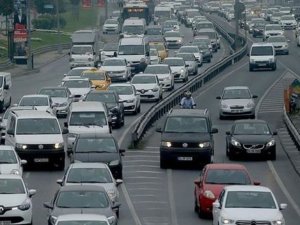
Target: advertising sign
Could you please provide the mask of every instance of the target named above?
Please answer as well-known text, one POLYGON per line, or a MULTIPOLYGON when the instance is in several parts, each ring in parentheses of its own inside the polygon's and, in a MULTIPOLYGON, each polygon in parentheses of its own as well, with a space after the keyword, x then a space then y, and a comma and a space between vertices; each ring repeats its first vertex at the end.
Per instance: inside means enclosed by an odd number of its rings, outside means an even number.
POLYGON ((82 0, 82 7, 85 8, 91 8, 92 7, 92 3, 91 0, 82 0))

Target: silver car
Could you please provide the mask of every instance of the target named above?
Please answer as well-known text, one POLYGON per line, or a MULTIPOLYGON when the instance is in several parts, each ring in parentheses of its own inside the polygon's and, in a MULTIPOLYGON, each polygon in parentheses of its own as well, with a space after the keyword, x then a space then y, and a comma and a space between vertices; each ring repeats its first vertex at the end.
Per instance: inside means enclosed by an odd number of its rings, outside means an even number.
POLYGON ((103 33, 106 34, 112 33, 114 34, 118 34, 120 32, 120 28, 119 21, 116 19, 107 19, 104 24, 103 27, 103 33))
POLYGON ((117 81, 129 81, 129 80, 131 77, 131 68, 126 65, 128 64, 124 58, 120 58, 114 57, 112 58, 106 58, 103 62, 103 64, 101 68, 105 70, 110 78, 112 82, 117 81))
POLYGON ((69 214, 58 216, 55 225, 65 225, 70 224, 68 225, 74 224, 72 225, 79 224, 88 224, 93 225, 91 224, 98 225, 110 225, 110 224, 106 216, 97 214, 88 214, 80 213, 82 214, 76 213, 74 214, 69 214))
POLYGON ((228 87, 225 87, 221 96, 215 97, 220 100, 219 105, 219 118, 222 119, 226 117, 230 117, 237 116, 235 117, 244 116, 249 117, 254 119, 255 117, 255 104, 254 99, 258 97, 257 96, 252 94, 249 88, 245 86, 232 86, 228 87))
POLYGON ((288 41, 284 35, 280 35, 276 36, 270 36, 265 42, 272 43, 275 49, 276 54, 284 54, 288 55, 289 53, 289 48, 288 41))
POLYGON ((180 57, 183 58, 183 59, 188 66, 188 71, 189 75, 196 75, 198 72, 198 62, 196 58, 193 53, 180 53, 176 54, 176 57, 180 57))
POLYGON ((187 82, 188 80, 188 70, 187 68, 188 66, 182 58, 178 57, 169 57, 164 59, 163 63, 169 65, 172 73, 174 76, 174 80, 177 81, 187 82))

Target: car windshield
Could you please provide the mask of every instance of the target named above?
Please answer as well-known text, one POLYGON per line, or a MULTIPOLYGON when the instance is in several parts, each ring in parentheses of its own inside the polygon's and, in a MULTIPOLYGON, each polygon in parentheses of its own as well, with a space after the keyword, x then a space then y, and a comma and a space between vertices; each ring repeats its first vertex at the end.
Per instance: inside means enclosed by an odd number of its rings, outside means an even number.
POLYGON ((166 28, 168 28, 178 25, 178 22, 176 21, 166 21, 163 26, 166 28))
POLYGON ((74 54, 92 54, 93 52, 93 50, 91 46, 78 46, 74 45, 71 49, 71 53, 74 54))
POLYGON ((112 178, 108 169, 104 168, 71 168, 67 176, 66 183, 113 183, 112 178))
POLYGON ((154 48, 158 51, 164 51, 165 49, 164 44, 151 44, 150 42, 149 46, 152 48, 154 48))
POLYGON ((15 164, 17 163, 17 159, 15 154, 14 151, 10 150, 0 150, 0 165, 3 164, 15 164))
POLYGON ((59 208, 105 208, 109 207, 109 201, 105 192, 97 191, 87 191, 81 190, 83 191, 61 191, 58 195, 56 201, 56 206, 59 208))
POLYGON ((157 50, 155 49, 150 49, 150 56, 158 56, 157 50))
POLYGON ((169 10, 165 11, 161 10, 155 10, 154 15, 155 13, 155 17, 161 17, 170 18, 171 14, 171 11, 169 10))
POLYGON ((82 72, 87 70, 87 68, 79 68, 81 69, 76 68, 71 70, 67 73, 67 76, 80 76, 82 72))
POLYGON ((106 20, 105 24, 118 24, 118 21, 113 19, 110 19, 106 20))
POLYGON ((24 194, 26 193, 25 190, 23 183, 21 179, 7 179, 3 178, 1 179, 0 180, 0 194, 24 194))
POLYGON ((109 90, 115 91, 118 95, 132 95, 134 94, 133 87, 131 86, 111 86, 110 85, 109 90))
POLYGON ((205 179, 205 183, 210 184, 229 184, 235 185, 233 184, 249 185, 251 184, 251 180, 250 180, 248 175, 243 170, 231 169, 208 169, 207 172, 205 179))
POLYGON ((117 152, 117 147, 115 142, 113 138, 111 137, 104 138, 98 137, 100 138, 80 138, 77 140, 76 147, 76 152, 101 152, 103 151, 110 152, 114 153, 117 152))
POLYGON ((64 98, 68 97, 68 94, 66 90, 64 89, 42 89, 39 94, 47 95, 52 98, 59 97, 64 98))
POLYGON ((270 135, 271 133, 269 128, 267 124, 263 123, 237 123, 234 128, 233 134, 236 135, 270 135))
POLYGON ((126 66, 125 60, 123 59, 117 59, 119 60, 113 59, 105 59, 103 63, 103 66, 126 66))
POLYGON ((83 72, 81 76, 81 77, 90 79, 91 80, 106 80, 105 73, 104 71, 96 71, 92 72, 86 71, 87 72, 83 72))
POLYGON ((283 36, 270 36, 267 40, 267 42, 271 42, 269 43, 276 42, 286 42, 286 38, 283 36))
POLYGON ((59 225, 107 225, 109 224, 105 221, 101 221, 97 220, 98 221, 90 220, 77 220, 75 219, 71 221, 60 221, 56 224, 59 225))
POLYGON ((49 102, 47 97, 23 97, 20 102, 19 105, 20 106, 49 106, 49 102))
POLYGON ((199 16, 199 12, 197 11, 187 11, 187 17, 191 18, 194 17, 199 16))
POLYGON ((107 125, 107 123, 106 116, 104 112, 92 112, 84 111, 82 112, 72 112, 71 115, 69 125, 72 126, 103 126, 107 125))
POLYGON ((1 77, 0 80, 0 87, 2 87, 3 83, 3 79, 5 78, 1 77))
POLYGON ((256 27, 265 27, 266 23, 264 22, 260 22, 262 21, 258 22, 255 22, 254 25, 256 27))
POLYGON ((209 37, 209 39, 216 39, 216 33, 212 31, 213 32, 208 32, 200 31, 198 34, 198 35, 205 36, 209 37))
POLYGON ((92 93, 88 93, 85 100, 88 101, 94 101, 108 103, 116 103, 117 101, 116 97, 113 93, 99 92, 95 92, 97 93, 90 92, 92 93))
POLYGON ((119 46, 118 55, 145 55, 145 46, 143 45, 121 45, 119 46))
POLYGON ((225 89, 223 93, 222 99, 250 99, 251 97, 251 95, 248 89, 225 89))
POLYGON ((132 84, 152 84, 156 83, 156 78, 153 76, 147 76, 139 75, 135 75, 132 79, 132 84))
POLYGON ((274 52, 273 54, 273 47, 271 46, 258 46, 256 47, 252 47, 251 52, 251 56, 273 56, 274 52))
POLYGON ((179 53, 181 54, 177 54, 176 57, 180 57, 183 58, 184 61, 195 61, 195 56, 192 54, 188 54, 182 53, 184 54, 179 53))
POLYGON ((118 44, 116 43, 108 43, 110 44, 105 44, 103 48, 103 51, 117 51, 118 47, 118 44))
POLYGON ((64 87, 73 88, 90 88, 90 84, 89 80, 68 80, 64 82, 63 85, 64 87))
POLYGON ((267 26, 266 25, 265 30, 269 31, 267 30, 280 30, 281 32, 282 28, 280 25, 269 25, 271 26, 267 26))
POLYGON ((132 34, 136 35, 140 34, 144 34, 144 26, 140 25, 125 25, 127 26, 123 26, 123 33, 128 34, 132 34))
POLYGON ((120 11, 113 11, 112 13, 112 17, 119 17, 121 13, 120 11))
POLYGON ((195 46, 196 47, 181 47, 178 52, 181 53, 199 53, 199 48, 195 46))
POLYGON ((165 59, 164 62, 165 63, 169 65, 170 66, 184 66, 185 64, 185 63, 183 59, 165 59))
POLYGON ((164 37, 181 37, 181 34, 178 32, 166 32, 164 35, 164 37))
POLYGON ((197 30, 205 28, 214 28, 213 24, 211 23, 197 23, 199 24, 195 24, 197 25, 195 26, 197 30))
POLYGON ((162 33, 162 32, 161 28, 148 28, 147 31, 147 35, 161 35, 162 33))
POLYGON ((281 20, 295 20, 295 17, 293 16, 285 15, 287 16, 283 16, 282 15, 281 20))
POLYGON ((44 134, 48 135, 53 134, 61 134, 60 126, 59 125, 57 119, 47 118, 37 118, 39 119, 33 118, 28 118, 26 119, 20 119, 17 121, 16 134, 23 135, 31 135, 44 134))
POLYGON ((259 208, 276 209, 276 205, 273 197, 271 193, 270 192, 256 191, 228 191, 227 196, 225 204, 225 208, 259 208))
POLYGON ((209 41, 211 40, 207 39, 202 38, 204 39, 199 38, 195 38, 193 41, 193 43, 199 44, 203 44, 208 46, 211 42, 209 41))
POLYGON ((184 116, 178 117, 173 116, 168 118, 165 125, 164 132, 179 133, 191 133, 208 132, 208 129, 206 119, 201 117, 196 117, 184 116))
POLYGON ((165 65, 160 65, 156 66, 147 66, 144 72, 150 74, 169 74, 170 72, 169 67, 165 65))

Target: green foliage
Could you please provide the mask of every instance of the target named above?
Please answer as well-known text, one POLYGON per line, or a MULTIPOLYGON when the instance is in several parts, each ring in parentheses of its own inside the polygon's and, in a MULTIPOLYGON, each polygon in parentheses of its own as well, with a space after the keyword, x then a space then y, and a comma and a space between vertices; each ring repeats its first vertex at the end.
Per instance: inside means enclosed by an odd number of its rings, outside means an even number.
POLYGON ((80 0, 70 0, 70 3, 73 5, 79 5, 80 4, 80 0))
MULTIPOLYGON (((44 14, 45 13, 56 14, 56 0, 34 0, 34 4, 38 13, 44 14), (55 6, 53 7, 55 8, 51 9, 44 8, 45 4, 46 6, 47 4, 55 6)), ((65 4, 64 0, 58 0, 59 10, 60 13, 62 13, 66 11, 65 8, 65 4)))
POLYGON ((0 15, 6 16, 11 15, 14 11, 14 4, 12 0, 0 0, 0 15))
MULTIPOLYGON (((45 14, 40 16, 36 19, 32 20, 32 25, 33 23, 34 28, 39 29, 53 29, 57 28, 57 19, 55 15, 45 14)), ((60 28, 64 28, 66 25, 66 20, 62 17, 60 17, 60 28)))

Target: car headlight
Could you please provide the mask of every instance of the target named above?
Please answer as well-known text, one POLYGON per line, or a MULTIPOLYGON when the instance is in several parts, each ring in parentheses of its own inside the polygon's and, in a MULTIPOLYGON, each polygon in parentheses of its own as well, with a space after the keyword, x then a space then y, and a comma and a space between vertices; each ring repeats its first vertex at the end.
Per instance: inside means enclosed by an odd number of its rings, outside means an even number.
POLYGON ((115 216, 111 216, 107 218, 109 223, 110 224, 114 224, 116 220, 116 217, 115 216))
POLYGON ((289 46, 286 44, 283 46, 287 48, 289 46))
POLYGON ((118 160, 114 160, 110 162, 109 165, 110 166, 116 166, 120 164, 120 161, 118 160))
POLYGON ((234 223, 234 220, 223 217, 221 219, 222 224, 230 224, 234 223))
POLYGON ((199 143, 199 147, 201 148, 205 148, 210 147, 210 142, 201 142, 203 143, 199 143))
POLYGON ((246 106, 246 108, 253 108, 254 107, 254 103, 253 102, 249 102, 246 106))
POLYGON ((231 144, 235 146, 241 146, 241 145, 238 141, 233 138, 231 140, 231 144))
POLYGON ((270 140, 266 145, 268 147, 274 146, 276 142, 275 141, 274 139, 270 140))
POLYGON ((284 225, 284 221, 282 220, 276 220, 271 222, 273 223, 271 224, 276 225, 284 225))
POLYGON ((181 43, 182 41, 182 39, 179 39, 177 42, 181 43))
POLYGON ((12 170, 11 170, 10 174, 19 175, 20 175, 20 171, 18 169, 14 169, 12 170))
POLYGON ((161 142, 161 146, 166 147, 172 147, 172 143, 171 142, 163 141, 161 142))
POLYGON ((50 218, 50 223, 54 225, 56 223, 57 219, 57 217, 55 216, 50 216, 49 220, 50 218))
POLYGON ((182 74, 184 74, 185 70, 184 72, 184 69, 181 69, 180 72, 182 74))
POLYGON ((63 148, 64 144, 65 143, 55 143, 54 148, 57 149, 63 148))
POLYGON ((31 206, 30 201, 29 199, 26 199, 22 204, 18 206, 18 209, 24 211, 25 211, 29 209, 30 209, 31 206))
POLYGON ((274 62, 274 58, 270 58, 269 61, 270 62, 274 62))
POLYGON ((16 143, 16 148, 20 149, 25 150, 27 149, 27 145, 23 144, 16 143))
POLYGON ((155 87, 151 90, 154 92, 160 91, 159 90, 159 88, 157 87, 155 87))
POLYGON ((205 190, 203 194, 206 198, 211 199, 215 199, 215 196, 212 191, 208 190, 206 190, 206 192, 205 190))
POLYGON ((135 98, 126 100, 127 103, 132 103, 136 100, 134 99, 135 98))
POLYGON ((228 107, 228 105, 223 103, 221 105, 222 110, 223 109, 229 108, 228 107))

